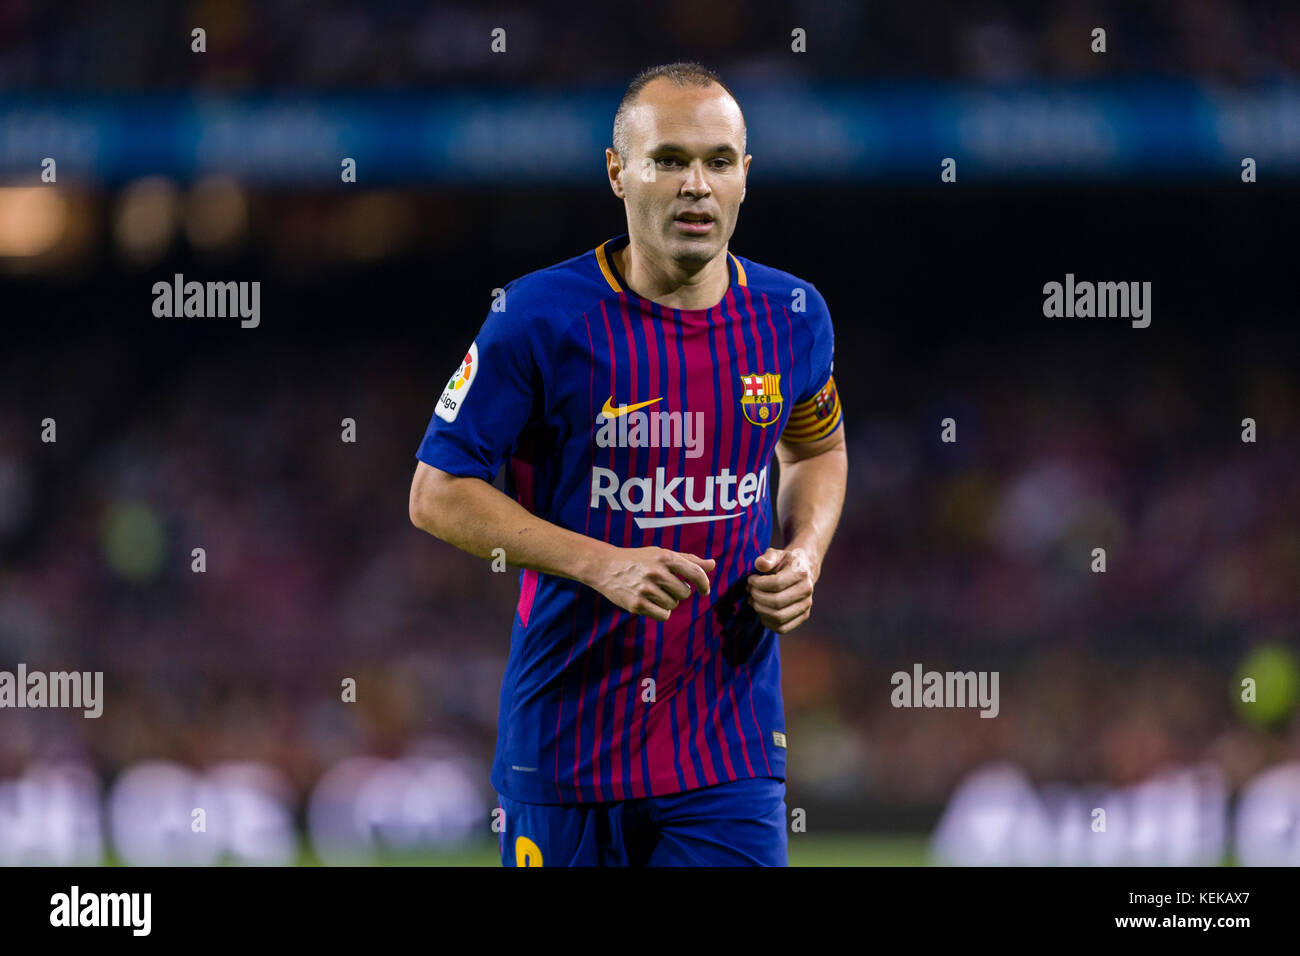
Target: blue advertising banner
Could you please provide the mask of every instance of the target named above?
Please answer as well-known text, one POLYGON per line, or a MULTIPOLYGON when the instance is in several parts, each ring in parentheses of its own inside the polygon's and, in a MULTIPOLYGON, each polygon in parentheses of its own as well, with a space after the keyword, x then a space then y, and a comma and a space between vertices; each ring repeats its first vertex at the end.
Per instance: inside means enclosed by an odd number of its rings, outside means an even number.
MULTIPOLYGON (((343 159, 355 159, 359 184, 580 184, 600 175, 619 91, 535 91, 500 93, 321 95, 42 97, 0 96, 0 179, 9 184, 39 180, 41 160, 56 158, 60 179, 111 184, 154 173, 186 180, 209 173, 229 173, 249 181, 324 187, 339 183, 343 159)), ((757 87, 737 90, 746 113, 755 182, 830 180, 937 181, 942 160, 955 159, 959 181, 1015 179, 1238 177, 1245 157, 1255 159, 1262 178, 1300 174, 1300 90, 1287 87, 1244 91, 1162 83, 1143 86, 873 86, 857 88, 757 87)))

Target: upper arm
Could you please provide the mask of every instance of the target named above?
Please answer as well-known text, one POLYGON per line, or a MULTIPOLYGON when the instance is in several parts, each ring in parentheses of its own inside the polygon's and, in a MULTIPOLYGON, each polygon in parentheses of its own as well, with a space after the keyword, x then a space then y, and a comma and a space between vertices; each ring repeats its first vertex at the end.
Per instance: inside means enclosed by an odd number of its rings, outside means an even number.
POLYGON ((436 513, 440 497, 458 482, 472 479, 452 474, 422 461, 418 461, 410 489, 409 510, 412 523, 422 528, 430 515, 436 513))
POLYGON ((842 413, 833 373, 834 363, 834 328, 825 300, 814 286, 808 285, 807 307, 797 343, 802 361, 796 382, 792 408, 776 450, 782 462, 814 457, 843 444, 842 413))
POLYGON ((447 477, 446 473, 418 459, 410 491, 409 512, 412 523, 419 526, 423 515, 427 512, 427 508, 436 484, 447 477))
POLYGON ((778 460, 782 465, 814 457, 836 449, 846 449, 846 444, 843 427, 837 427, 829 434, 815 440, 805 442, 788 440, 783 436, 777 444, 776 449, 778 460))
POLYGON ((781 466, 835 452, 846 456, 847 450, 842 410, 833 373, 833 328, 824 301, 818 293, 812 300, 817 307, 809 323, 810 342, 806 354, 808 363, 804 391, 797 398, 776 448, 776 454, 781 466))
POLYGON ((508 460, 542 396, 544 376, 534 344, 536 295, 517 294, 506 298, 509 310, 491 311, 438 400, 416 456, 423 463, 455 476, 477 477, 491 484, 503 463, 508 460))

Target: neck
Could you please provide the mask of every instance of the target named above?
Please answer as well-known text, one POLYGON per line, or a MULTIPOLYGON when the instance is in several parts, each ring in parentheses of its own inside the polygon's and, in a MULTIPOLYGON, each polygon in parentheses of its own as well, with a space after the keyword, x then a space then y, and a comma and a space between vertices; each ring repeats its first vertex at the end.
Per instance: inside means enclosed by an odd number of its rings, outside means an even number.
POLYGON ((727 247, 697 271, 690 273, 673 262, 653 262, 639 250, 635 242, 630 239, 628 244, 612 253, 617 268, 637 295, 669 308, 688 310, 703 310, 718 306, 730 284, 730 272, 727 259, 727 247))

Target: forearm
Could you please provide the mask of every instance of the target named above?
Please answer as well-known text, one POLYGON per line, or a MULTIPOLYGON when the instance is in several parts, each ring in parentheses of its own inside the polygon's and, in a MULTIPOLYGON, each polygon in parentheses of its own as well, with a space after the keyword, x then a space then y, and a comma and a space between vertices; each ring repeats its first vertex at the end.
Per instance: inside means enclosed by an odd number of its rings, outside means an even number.
POLYGON ((480 558, 491 558, 495 549, 503 548, 506 561, 512 565, 578 581, 590 585, 600 560, 611 546, 599 540, 564 529, 529 512, 517 502, 486 482, 475 478, 446 478, 426 481, 425 486, 412 494, 412 522, 434 536, 480 558))
POLYGON ((819 578, 823 558, 829 546, 839 519, 845 494, 847 475, 847 453, 841 444, 813 457, 782 461, 777 505, 785 540, 785 549, 802 548, 812 560, 814 582, 819 578))

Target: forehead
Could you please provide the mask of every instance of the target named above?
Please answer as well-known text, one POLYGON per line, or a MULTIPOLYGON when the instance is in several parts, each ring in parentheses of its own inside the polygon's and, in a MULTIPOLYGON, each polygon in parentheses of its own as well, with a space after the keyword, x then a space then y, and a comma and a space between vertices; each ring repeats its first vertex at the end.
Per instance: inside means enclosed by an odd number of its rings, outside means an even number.
POLYGON ((744 139, 743 118, 738 106, 722 87, 714 84, 704 87, 689 86, 681 87, 663 78, 656 78, 644 88, 627 113, 627 127, 631 139, 647 147, 666 142, 713 147, 721 143, 731 143, 739 153, 744 139))

